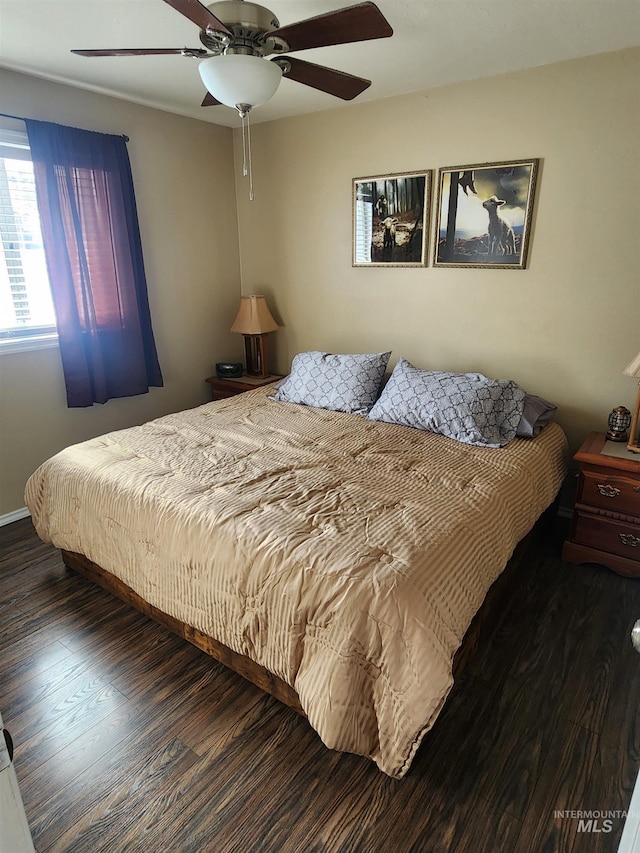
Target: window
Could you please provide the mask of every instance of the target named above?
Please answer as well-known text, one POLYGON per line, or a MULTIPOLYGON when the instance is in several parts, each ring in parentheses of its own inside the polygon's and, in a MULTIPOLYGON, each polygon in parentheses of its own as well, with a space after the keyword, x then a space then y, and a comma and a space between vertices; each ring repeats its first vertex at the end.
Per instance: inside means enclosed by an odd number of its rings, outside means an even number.
POLYGON ((25 126, 22 121, 3 118, 0 125, 0 351, 15 351, 53 345, 57 340, 55 317, 47 271, 35 191, 33 168, 25 126))

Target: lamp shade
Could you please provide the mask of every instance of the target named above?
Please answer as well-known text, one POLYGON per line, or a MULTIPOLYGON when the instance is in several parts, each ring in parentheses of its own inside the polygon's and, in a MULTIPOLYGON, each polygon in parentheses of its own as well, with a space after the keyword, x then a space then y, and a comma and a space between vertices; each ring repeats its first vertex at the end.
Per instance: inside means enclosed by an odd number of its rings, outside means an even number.
POLYGON ((279 327, 270 312, 266 299, 263 295, 251 295, 241 297, 240 308, 230 331, 248 335, 260 335, 277 330, 279 327))
POLYGON ((623 371, 623 374, 631 377, 640 378, 640 352, 635 357, 630 363, 623 371))
POLYGON ((282 69, 275 63, 258 56, 239 54, 222 54, 204 59, 199 63, 199 73, 206 88, 220 103, 232 107, 241 104, 256 107, 266 102, 275 94, 282 76, 282 69))

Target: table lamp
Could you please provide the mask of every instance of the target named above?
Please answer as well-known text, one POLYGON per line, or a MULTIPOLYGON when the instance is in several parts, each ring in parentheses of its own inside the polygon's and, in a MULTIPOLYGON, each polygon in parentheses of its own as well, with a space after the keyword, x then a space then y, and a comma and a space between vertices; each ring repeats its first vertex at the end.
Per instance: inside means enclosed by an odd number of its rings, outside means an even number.
POLYGON ((279 326, 271 315, 265 296, 261 295, 241 296, 240 308, 230 331, 243 334, 245 339, 246 371, 247 375, 265 378, 269 376, 268 362, 266 350, 266 337, 268 333, 277 330, 279 326))
MULTIPOLYGON (((640 453, 639 417, 640 413, 640 381, 639 382, 636 403, 631 423, 629 437, 628 450, 636 453, 640 453)), ((624 369, 623 374, 640 380, 640 353, 639 352, 626 368, 624 369)))

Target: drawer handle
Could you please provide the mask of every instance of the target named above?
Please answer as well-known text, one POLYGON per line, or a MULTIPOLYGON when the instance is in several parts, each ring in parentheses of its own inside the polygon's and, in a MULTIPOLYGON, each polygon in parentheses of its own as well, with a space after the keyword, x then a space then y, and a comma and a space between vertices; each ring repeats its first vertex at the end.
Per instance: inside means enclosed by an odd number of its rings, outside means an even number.
POLYGON ((620 493, 620 489, 613 487, 608 484, 598 484, 597 487, 601 495, 611 498, 617 497, 620 493))
POLYGON ((633 487, 633 491, 636 492, 640 493, 640 486, 635 486, 637 487, 633 487))
POLYGON ((621 540, 623 544, 632 547, 637 547, 640 543, 640 538, 632 534, 619 533, 619 535, 621 540))

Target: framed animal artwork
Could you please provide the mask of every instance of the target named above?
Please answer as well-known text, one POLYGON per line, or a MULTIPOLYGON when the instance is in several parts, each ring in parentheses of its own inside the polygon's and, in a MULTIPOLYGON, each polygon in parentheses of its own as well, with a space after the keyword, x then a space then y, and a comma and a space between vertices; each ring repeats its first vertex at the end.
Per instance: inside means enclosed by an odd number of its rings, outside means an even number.
POLYGON ((428 222, 431 194, 431 172, 424 171, 353 179, 353 266, 426 267, 428 222))
POLYGON ((434 232, 433 262, 435 267, 459 267, 509 269, 525 269, 527 264, 534 199, 539 160, 532 159, 510 162, 460 166, 439 170, 437 211, 434 232))

